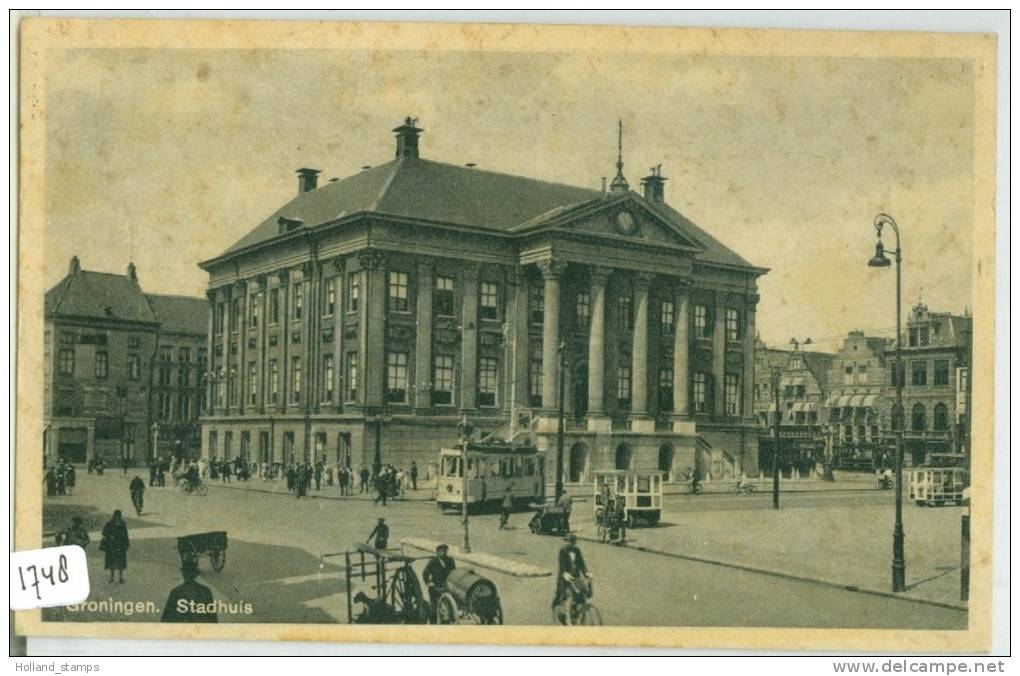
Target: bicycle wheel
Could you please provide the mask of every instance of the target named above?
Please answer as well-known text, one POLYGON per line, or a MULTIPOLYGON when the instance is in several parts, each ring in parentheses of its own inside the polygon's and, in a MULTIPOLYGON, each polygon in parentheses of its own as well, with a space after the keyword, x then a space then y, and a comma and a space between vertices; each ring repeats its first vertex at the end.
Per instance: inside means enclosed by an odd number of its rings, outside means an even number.
POLYGON ((607 527, 603 524, 599 524, 598 529, 598 538, 601 543, 607 542, 608 538, 608 531, 607 527))
POLYGON ((577 609, 575 624, 581 626, 602 626, 602 621, 601 614, 597 607, 588 603, 584 603, 577 609))
POLYGON ((449 592, 444 592, 437 601, 436 614, 436 624, 445 625, 454 624, 458 624, 458 613, 456 601, 449 592))
POLYGON ((208 487, 205 483, 201 483, 195 488, 195 492, 199 495, 203 496, 207 495, 208 491, 208 487))

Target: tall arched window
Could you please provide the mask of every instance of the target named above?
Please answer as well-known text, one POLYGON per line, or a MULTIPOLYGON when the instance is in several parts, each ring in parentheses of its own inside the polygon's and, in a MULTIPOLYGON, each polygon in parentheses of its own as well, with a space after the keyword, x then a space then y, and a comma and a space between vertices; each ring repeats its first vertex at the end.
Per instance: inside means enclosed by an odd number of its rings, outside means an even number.
POLYGON ((939 431, 946 431, 948 428, 948 411, 946 405, 941 402, 934 407, 933 420, 934 430, 939 431))
POLYGON ((912 423, 911 427, 912 431, 924 431, 926 428, 926 413, 924 405, 920 403, 916 403, 912 408, 912 423))

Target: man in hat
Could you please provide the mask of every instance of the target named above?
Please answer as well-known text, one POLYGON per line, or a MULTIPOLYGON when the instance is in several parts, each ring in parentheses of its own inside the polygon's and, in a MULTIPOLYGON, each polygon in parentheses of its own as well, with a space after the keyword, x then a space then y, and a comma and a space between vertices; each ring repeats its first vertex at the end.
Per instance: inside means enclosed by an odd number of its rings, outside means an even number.
POLYGON ((583 556, 576 544, 577 539, 575 534, 567 533, 564 537, 565 544, 559 551, 558 561, 559 561, 555 592, 552 605, 554 609, 569 590, 568 583, 580 578, 586 579, 589 577, 583 556))
POLYGON ((197 562, 191 558, 187 558, 184 562, 181 569, 184 582, 172 590, 169 595, 161 618, 161 622, 204 623, 214 623, 218 622, 213 596, 211 590, 197 581, 199 570, 197 562))
POLYGON ((376 525, 368 537, 366 543, 374 538, 374 548, 381 550, 387 549, 389 533, 389 528, 385 522, 386 519, 379 517, 376 525))
POLYGON ((447 580, 451 572, 456 568, 454 560, 448 556, 448 545, 441 544, 436 547, 436 556, 432 558, 426 566, 423 575, 423 580, 428 587, 431 611, 435 617, 438 599, 446 587, 447 580))

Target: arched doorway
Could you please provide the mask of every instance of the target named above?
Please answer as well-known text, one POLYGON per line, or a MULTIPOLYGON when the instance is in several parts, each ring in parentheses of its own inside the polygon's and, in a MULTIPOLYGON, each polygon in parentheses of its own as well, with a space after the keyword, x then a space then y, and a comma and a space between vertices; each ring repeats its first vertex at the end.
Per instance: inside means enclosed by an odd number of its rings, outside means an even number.
POLYGON ((586 445, 582 442, 576 442, 570 449, 568 473, 568 480, 573 483, 577 483, 584 480, 587 465, 588 449, 586 445))
POLYGON ((631 469, 632 459, 632 452, 630 447, 626 443, 622 443, 617 446, 615 456, 615 468, 619 470, 626 470, 631 469))
POLYGON ((672 468, 674 456, 674 449, 672 445, 668 444, 664 444, 660 446, 658 453, 658 469, 664 474, 666 482, 672 480, 672 468))

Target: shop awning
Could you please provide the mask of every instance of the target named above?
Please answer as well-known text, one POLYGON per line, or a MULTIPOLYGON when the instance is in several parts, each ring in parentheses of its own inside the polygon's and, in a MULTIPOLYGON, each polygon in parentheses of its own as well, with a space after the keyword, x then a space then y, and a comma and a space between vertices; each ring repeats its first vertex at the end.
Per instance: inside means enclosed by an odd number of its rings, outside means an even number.
POLYGON ((833 407, 835 405, 836 397, 831 396, 826 399, 824 403, 824 407, 829 408, 833 407))
POLYGON ((780 382, 780 386, 784 387, 789 386, 796 386, 805 384, 805 378, 798 376, 784 376, 780 382))
POLYGON ((879 395, 875 394, 870 394, 865 396, 862 405, 862 406, 866 408, 873 408, 877 406, 878 398, 879 395))
POLYGON ((863 405, 864 395, 853 395, 850 399, 848 406, 854 408, 858 408, 863 405))
POLYGON ((843 408, 848 407, 851 397, 850 395, 841 395, 837 400, 835 406, 837 408, 843 408))

